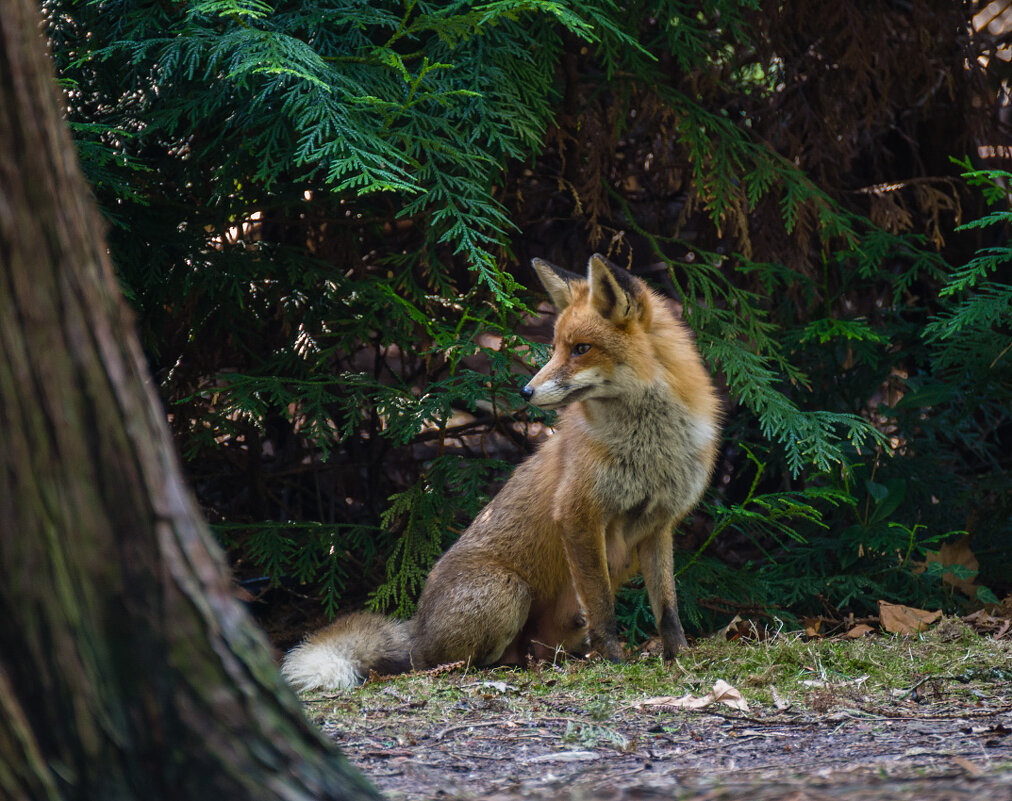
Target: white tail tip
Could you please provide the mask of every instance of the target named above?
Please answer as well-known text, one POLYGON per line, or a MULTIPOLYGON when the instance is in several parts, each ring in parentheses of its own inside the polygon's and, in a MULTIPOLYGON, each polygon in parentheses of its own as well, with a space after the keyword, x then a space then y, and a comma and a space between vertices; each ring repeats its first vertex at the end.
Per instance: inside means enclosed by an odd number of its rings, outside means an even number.
POLYGON ((287 653, 283 661, 281 671, 284 677, 292 687, 301 692, 316 690, 343 690, 358 686, 364 679, 352 661, 348 658, 347 648, 337 647, 330 643, 322 642, 308 642, 297 646, 287 653))

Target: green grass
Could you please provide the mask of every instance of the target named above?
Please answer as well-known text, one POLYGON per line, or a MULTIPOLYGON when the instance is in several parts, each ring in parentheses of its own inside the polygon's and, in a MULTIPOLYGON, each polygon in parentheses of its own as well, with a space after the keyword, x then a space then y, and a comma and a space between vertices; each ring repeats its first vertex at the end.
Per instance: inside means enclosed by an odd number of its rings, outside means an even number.
POLYGON ((634 655, 623 665, 573 659, 523 668, 467 669, 437 674, 416 674, 378 679, 346 693, 306 695, 311 711, 340 727, 344 715, 358 716, 377 706, 390 710, 391 704, 420 723, 456 720, 455 710, 486 711, 492 714, 573 716, 572 739, 608 737, 607 732, 594 732, 593 721, 604 721, 648 697, 707 693, 719 678, 736 687, 756 711, 776 709, 775 691, 781 704, 790 703, 794 709, 821 712, 839 705, 881 706, 909 699, 914 686, 949 702, 979 703, 981 695, 1012 696, 1012 642, 983 637, 957 619, 948 619, 920 636, 875 635, 858 639, 809 639, 797 632, 781 632, 761 641, 727 641, 714 636, 683 652, 674 663, 664 664, 659 658, 634 655))

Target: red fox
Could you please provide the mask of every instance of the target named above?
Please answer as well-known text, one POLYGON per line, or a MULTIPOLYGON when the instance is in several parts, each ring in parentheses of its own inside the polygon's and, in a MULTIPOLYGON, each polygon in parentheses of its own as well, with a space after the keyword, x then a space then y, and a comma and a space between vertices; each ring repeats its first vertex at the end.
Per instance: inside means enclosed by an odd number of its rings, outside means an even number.
POLYGON ((595 253, 584 277, 535 258, 532 264, 559 312, 555 327, 553 356, 520 392, 529 402, 547 409, 562 408, 558 428, 515 473, 457 541, 433 566, 411 621, 399 621, 364 612, 350 615, 313 634, 286 655, 282 670, 288 681, 299 690, 348 688, 359 683, 373 671, 390 674, 463 660, 473 665, 522 664, 526 657, 551 658, 560 648, 571 653, 593 651, 614 662, 624 657, 616 632, 614 596, 625 580, 641 570, 662 641, 664 659, 672 659, 686 642, 677 607, 672 548, 673 526, 695 506, 709 482, 717 451, 720 418, 717 394, 688 331, 661 299, 639 279, 595 253))

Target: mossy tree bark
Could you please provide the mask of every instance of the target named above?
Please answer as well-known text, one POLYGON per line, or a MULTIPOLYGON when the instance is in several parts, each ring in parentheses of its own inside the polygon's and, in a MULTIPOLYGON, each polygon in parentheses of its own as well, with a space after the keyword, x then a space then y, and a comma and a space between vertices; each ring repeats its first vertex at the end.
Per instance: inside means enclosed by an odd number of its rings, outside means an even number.
POLYGON ((292 692, 281 681, 263 637, 229 593, 222 559, 180 475, 169 434, 103 244, 100 221, 75 160, 32 0, 5 0, 0 6, 0 797, 7 799, 342 799, 377 798, 375 791, 307 723, 292 692))

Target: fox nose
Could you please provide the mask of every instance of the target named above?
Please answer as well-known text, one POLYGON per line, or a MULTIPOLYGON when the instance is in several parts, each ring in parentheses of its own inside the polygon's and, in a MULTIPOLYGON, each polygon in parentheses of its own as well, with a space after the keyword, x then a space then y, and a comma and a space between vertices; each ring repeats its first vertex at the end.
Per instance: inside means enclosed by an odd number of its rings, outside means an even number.
POLYGON ((534 390, 528 385, 523 387, 519 391, 520 395, 524 400, 529 401, 534 394, 534 390))

